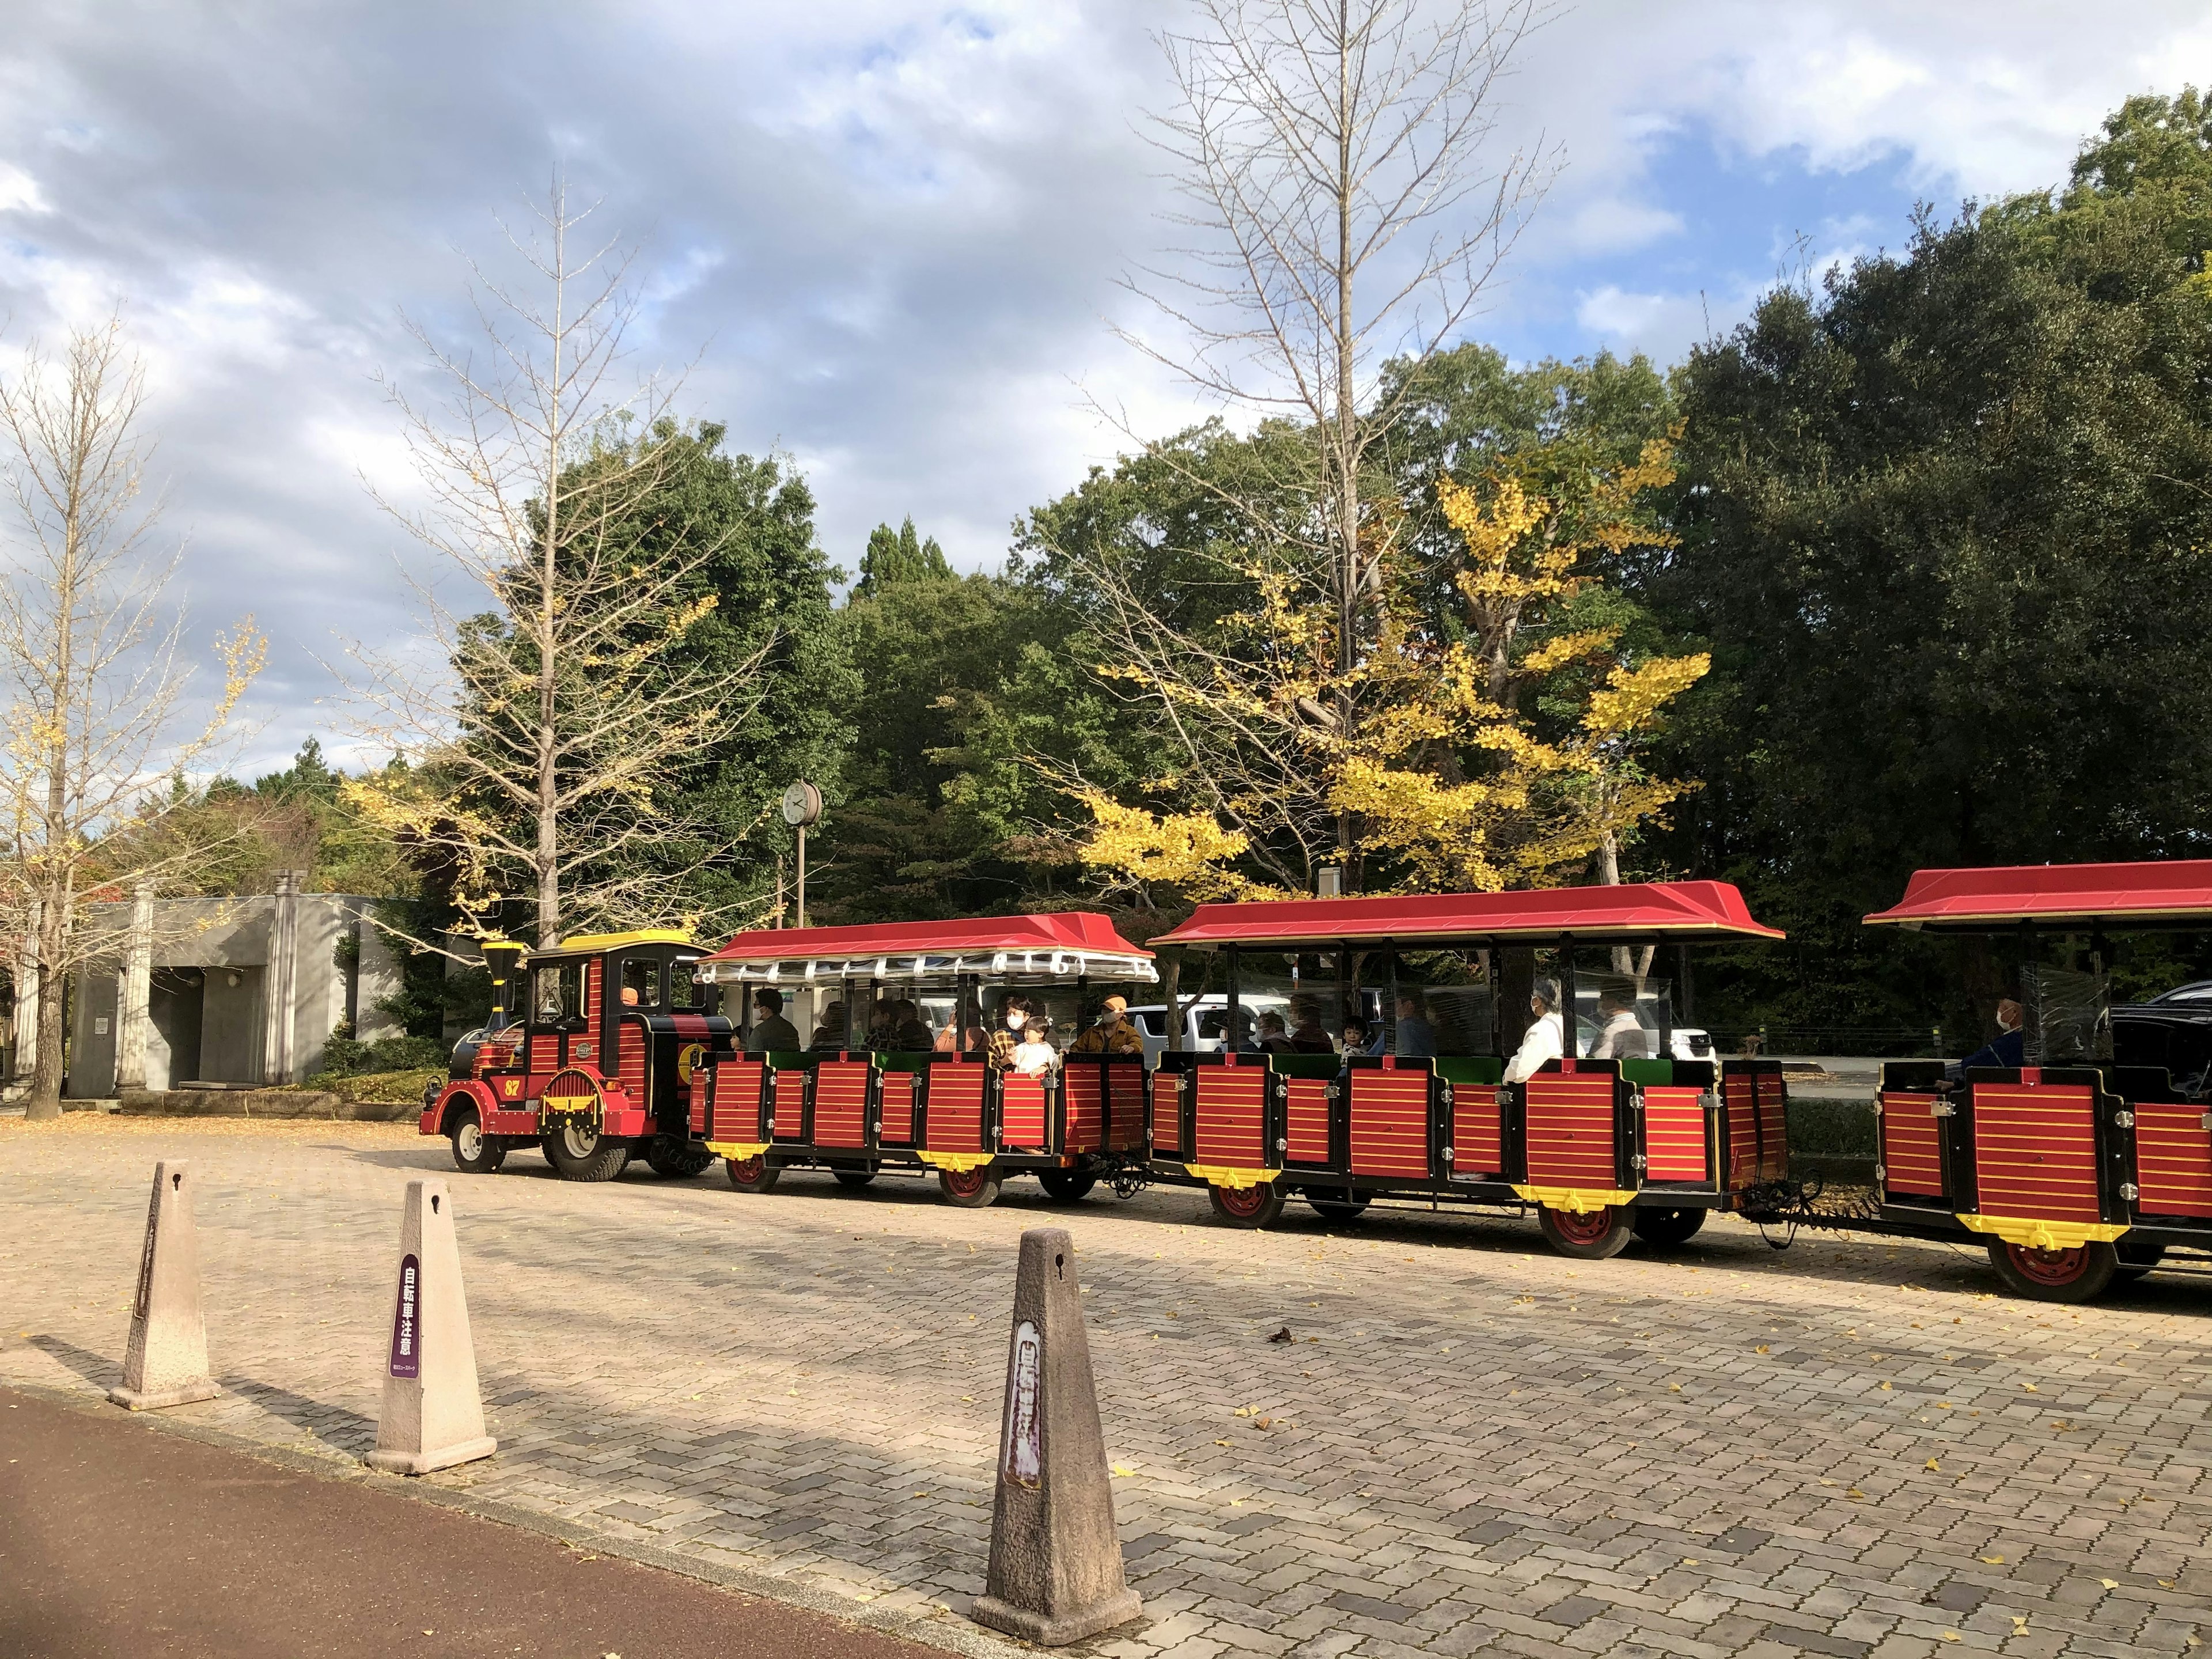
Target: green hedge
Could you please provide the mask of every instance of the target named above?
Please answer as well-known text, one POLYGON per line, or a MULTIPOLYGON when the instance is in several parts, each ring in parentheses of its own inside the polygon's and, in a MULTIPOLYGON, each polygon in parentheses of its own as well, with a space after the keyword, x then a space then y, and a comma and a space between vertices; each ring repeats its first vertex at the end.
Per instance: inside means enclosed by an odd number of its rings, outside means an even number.
POLYGON ((1792 1098, 1788 1103, 1788 1140, 1792 1153, 1872 1158, 1877 1155, 1876 1122, 1871 1102, 1792 1098))

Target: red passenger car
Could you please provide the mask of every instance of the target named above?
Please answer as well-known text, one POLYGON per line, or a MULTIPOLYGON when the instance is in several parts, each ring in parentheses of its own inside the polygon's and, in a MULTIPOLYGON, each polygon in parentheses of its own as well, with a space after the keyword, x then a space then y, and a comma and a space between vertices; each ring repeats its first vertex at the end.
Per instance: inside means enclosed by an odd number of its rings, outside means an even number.
POLYGON ((1060 1002, 1079 1025, 1103 991, 1156 981, 1152 954, 1122 939, 1103 915, 1061 913, 927 922, 757 931, 742 934, 700 964, 700 972, 749 1014, 760 988, 834 996, 843 1017, 809 1048, 762 1049, 747 1024, 735 1053, 693 1094, 690 1132, 702 1154, 723 1158, 733 1187, 763 1193, 790 1167, 825 1168, 848 1186, 865 1186, 883 1170, 934 1173, 945 1199, 967 1207, 990 1204, 1007 1175, 1034 1174, 1055 1199, 1080 1200, 1101 1176, 1142 1162, 1148 1089, 1141 1053, 1066 1054, 1034 1073, 994 1062, 989 1048, 995 1009, 1011 998, 1060 1002), (916 1011, 895 1021, 880 1016, 903 1004, 916 1011))
POLYGON ((1617 1254, 1635 1234, 1660 1245, 1686 1241, 1711 1210, 1734 1208, 1788 1176, 1784 1085, 1775 1061, 1676 1057, 1667 1001, 1649 996, 1648 975, 1615 975, 1598 996, 1615 1036, 1636 1025, 1637 1040, 1602 1041, 1582 1012, 1577 974, 1614 949, 1781 938, 1751 917, 1737 890, 1723 883, 1685 883, 1206 905, 1154 945, 1221 960, 1230 1003, 1223 1053, 1169 1053, 1155 1087, 1152 1168, 1159 1178, 1205 1182, 1218 1216, 1237 1225, 1265 1225, 1295 1194, 1332 1218, 1354 1215, 1376 1197, 1535 1209, 1547 1240, 1565 1254, 1596 1258, 1617 1254), (1324 999, 1340 1013, 1367 1008, 1366 977, 1383 994, 1384 1053, 1262 1051, 1243 1010, 1253 957, 1289 962, 1292 1005, 1324 999), (1562 1033, 1551 1059, 1524 1079, 1508 1080, 1498 995, 1499 951, 1534 947, 1554 951, 1562 1033))
POLYGON ((1933 932, 1991 933, 2013 941, 2021 968, 2025 1025, 2021 1066, 1953 1068, 1939 1059, 1886 1063, 1879 1100, 1879 1229, 1923 1237, 1980 1239, 2009 1289, 2036 1299, 2079 1303, 2159 1265, 2170 1249, 2212 1250, 2212 1122, 2202 1099, 2183 1095, 2163 1065, 2133 1064, 2124 1041, 2116 1052, 2106 978, 2114 933, 2212 927, 2212 860, 1918 871, 1897 906, 1866 917, 1867 923, 1933 932))

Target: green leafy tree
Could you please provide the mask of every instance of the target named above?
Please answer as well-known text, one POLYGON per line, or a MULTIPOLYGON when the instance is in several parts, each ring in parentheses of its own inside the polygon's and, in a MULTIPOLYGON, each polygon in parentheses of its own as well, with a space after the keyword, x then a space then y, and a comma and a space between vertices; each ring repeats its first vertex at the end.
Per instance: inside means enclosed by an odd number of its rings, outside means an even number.
POLYGON ((874 597, 894 586, 920 582, 951 580, 954 574, 936 538, 919 539, 910 515, 896 532, 886 524, 879 524, 872 533, 860 564, 860 576, 853 592, 855 599, 874 597))
POLYGON ((2203 108, 2194 95, 2130 100, 2086 150, 2069 190, 1968 210, 1947 224, 1923 214, 1902 253, 1863 258, 1814 292, 1780 289, 1733 335, 1694 352, 1677 383, 1687 428, 1677 549, 1644 587, 1677 625, 1711 641, 1716 672, 1686 702, 1681 763, 1708 786, 1681 815, 1674 855, 1686 866, 1744 882, 1760 912, 1793 933, 1791 953, 1744 963, 1709 1016, 1819 1026, 1923 1023, 1937 1008, 1955 1028, 1984 1018, 2003 985, 1990 953, 1869 934, 1857 917, 1894 899, 1915 866, 2197 854, 2212 806, 2212 725, 2203 719, 2200 643, 2212 626, 2212 312, 2198 220, 2212 186, 2203 108))
POLYGON ((672 831, 639 850, 688 885, 694 910, 717 931, 766 917, 772 908, 777 853, 789 851, 789 833, 774 808, 792 781, 808 779, 836 799, 853 731, 853 702, 861 690, 850 640, 835 610, 831 587, 844 578, 816 544, 814 495, 784 458, 725 453, 726 427, 708 422, 655 434, 664 456, 661 482, 618 533, 633 540, 648 563, 667 560, 678 537, 709 550, 672 585, 673 601, 698 616, 668 672, 732 685, 750 680, 750 694, 689 757, 669 768, 654 789, 672 831))

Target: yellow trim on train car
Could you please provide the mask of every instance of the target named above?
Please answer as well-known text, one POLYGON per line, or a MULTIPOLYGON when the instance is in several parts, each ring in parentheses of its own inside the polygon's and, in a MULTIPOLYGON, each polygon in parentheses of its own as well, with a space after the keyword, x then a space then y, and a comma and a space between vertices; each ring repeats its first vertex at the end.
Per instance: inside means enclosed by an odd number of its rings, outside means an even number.
POLYGON ((964 1172, 989 1165, 995 1161, 995 1154, 954 1152, 918 1149, 915 1154, 921 1161, 934 1167, 961 1172, 964 1172))
POLYGON ((742 1162, 749 1158, 763 1154, 770 1148, 769 1143, 726 1143, 707 1142, 702 1144, 710 1153, 736 1162, 742 1162))
POLYGON ((1210 1185, 1239 1190, 1259 1185, 1269 1185, 1281 1175, 1280 1170, 1261 1169, 1257 1170, 1189 1164, 1184 1166, 1188 1175, 1210 1185))
POLYGON ((1632 1190, 1583 1189, 1515 1185, 1513 1189, 1523 1200, 1570 1213, 1581 1214, 1630 1204, 1638 1195, 1632 1190))
POLYGON ((2076 1249, 2089 1242, 2114 1242, 2130 1229, 2128 1224, 2084 1224, 1961 1213, 1957 1218, 1971 1231, 1994 1235, 2005 1242, 2029 1249, 2057 1250, 2076 1249))
POLYGON ((533 961, 538 957, 580 953, 592 953, 636 945, 671 945, 688 946, 697 944, 689 932, 682 929, 656 928, 604 934, 580 935, 563 940, 555 946, 532 952, 533 961))

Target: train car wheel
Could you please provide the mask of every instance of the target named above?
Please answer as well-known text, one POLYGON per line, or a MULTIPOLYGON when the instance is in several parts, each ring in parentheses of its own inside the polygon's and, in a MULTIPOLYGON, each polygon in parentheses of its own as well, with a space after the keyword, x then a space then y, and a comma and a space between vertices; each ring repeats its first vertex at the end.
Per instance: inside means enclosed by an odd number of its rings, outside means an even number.
POLYGON ((501 1166, 507 1149, 503 1139, 483 1133, 477 1110, 473 1106, 463 1106, 455 1112, 449 1130, 454 1162, 461 1171, 474 1174, 495 1172, 501 1166))
POLYGON ((1634 1232, 1628 1206, 1607 1206, 1592 1212, 1575 1212, 1540 1206, 1539 1221, 1545 1237, 1555 1251, 1575 1259, 1600 1260, 1617 1255, 1626 1248, 1634 1232))
POLYGON ((769 1165, 762 1152, 743 1159, 726 1159, 726 1172, 730 1183, 735 1190, 744 1193, 764 1194, 775 1189, 782 1172, 780 1168, 769 1165))
POLYGON ((856 1189, 866 1188, 875 1179, 877 1171, 872 1169, 850 1168, 833 1168, 833 1176, 840 1185, 848 1188, 856 1189))
POLYGON ((714 1153, 668 1134, 657 1134, 648 1143, 644 1154, 647 1164, 655 1173, 665 1177, 678 1179, 694 1177, 704 1172, 715 1160, 714 1153))
POLYGON ((1992 1238, 1989 1246, 1992 1262, 2007 1288, 2016 1295, 2041 1301, 2065 1304, 2085 1304, 2100 1294, 2111 1285, 2119 1267, 2117 1254, 2112 1243, 2091 1242, 2073 1249, 2045 1250, 1992 1238))
POLYGON ((945 1200, 959 1207, 981 1208, 993 1204, 1000 1194, 1001 1178, 992 1166, 986 1165, 965 1170, 939 1169, 939 1191, 945 1200))
POLYGON ((1305 1194, 1307 1203, 1324 1221, 1333 1224, 1340 1224, 1358 1220, 1371 1202, 1370 1194, 1355 1188, 1322 1189, 1327 1195, 1310 1188, 1305 1194))
POLYGON ((1056 1202, 1069 1203, 1079 1201, 1085 1198, 1096 1185, 1097 1176, 1090 1171, 1077 1170, 1048 1170, 1038 1172, 1040 1182, 1048 1196, 1056 1202))
POLYGON ((1285 1202, 1283 1195, 1271 1182, 1244 1188, 1209 1187, 1209 1193, 1214 1215, 1232 1226, 1252 1230, 1262 1229, 1273 1224, 1279 1216, 1285 1202))
POLYGON ((1700 1231, 1708 1215, 1704 1207, 1664 1207, 1638 1206, 1631 1208, 1632 1227, 1637 1238, 1659 1248, 1672 1248, 1684 1243, 1700 1231))
POLYGON ((543 1137, 541 1146, 549 1162, 563 1180, 580 1182, 603 1182, 615 1179, 625 1167, 630 1152, 627 1143, 607 1137, 598 1127, 569 1124, 543 1137))

